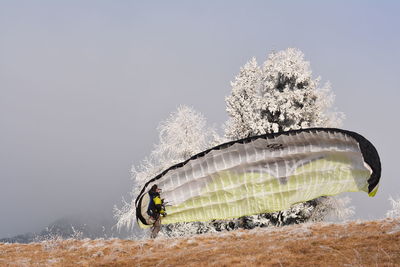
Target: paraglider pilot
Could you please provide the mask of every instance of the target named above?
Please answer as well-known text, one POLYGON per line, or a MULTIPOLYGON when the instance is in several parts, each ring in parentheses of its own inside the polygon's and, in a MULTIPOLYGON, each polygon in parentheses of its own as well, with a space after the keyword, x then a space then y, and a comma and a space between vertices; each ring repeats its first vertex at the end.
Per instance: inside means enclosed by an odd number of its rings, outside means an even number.
POLYGON ((149 194, 150 200, 147 212, 153 222, 153 225, 151 231, 151 238, 156 238, 157 235, 161 228, 161 214, 163 217, 167 215, 166 211, 165 213, 165 208, 163 204, 163 200, 160 196, 161 190, 157 185, 153 185, 149 191, 149 194))

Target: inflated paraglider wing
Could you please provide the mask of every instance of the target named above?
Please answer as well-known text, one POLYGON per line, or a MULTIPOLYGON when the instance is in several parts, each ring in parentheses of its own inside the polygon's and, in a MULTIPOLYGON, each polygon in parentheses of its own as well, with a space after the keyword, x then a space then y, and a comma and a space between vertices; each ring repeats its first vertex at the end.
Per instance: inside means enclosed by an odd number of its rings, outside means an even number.
POLYGON ((162 219, 163 224, 180 222, 203 221, 218 219, 237 218, 243 216, 283 210, 296 203, 303 202, 322 196, 335 195, 344 192, 364 191, 373 197, 377 190, 381 172, 380 160, 377 151, 371 143, 359 134, 339 129, 325 128, 312 128, 251 137, 223 144, 200 153, 181 163, 171 167, 146 183, 135 202, 138 220, 144 224, 150 224, 147 214, 148 198, 148 191, 154 183, 163 189, 162 198, 171 205, 167 208, 168 216, 162 219))

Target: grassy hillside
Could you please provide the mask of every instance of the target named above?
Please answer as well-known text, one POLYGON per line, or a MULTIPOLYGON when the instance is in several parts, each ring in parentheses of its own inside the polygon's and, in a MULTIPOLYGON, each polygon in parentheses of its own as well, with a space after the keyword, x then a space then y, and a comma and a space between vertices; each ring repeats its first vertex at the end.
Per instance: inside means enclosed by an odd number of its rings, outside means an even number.
POLYGON ((32 265, 69 266, 81 265, 86 266, 400 266, 400 220, 386 220, 363 222, 351 222, 344 224, 328 224, 324 223, 296 225, 278 228, 268 228, 249 230, 243 230, 214 234, 208 234, 182 238, 135 241, 115 239, 107 240, 76 240, 72 239, 64 240, 59 239, 27 244, 14 244, 0 243, 0 266, 28 266, 32 265))

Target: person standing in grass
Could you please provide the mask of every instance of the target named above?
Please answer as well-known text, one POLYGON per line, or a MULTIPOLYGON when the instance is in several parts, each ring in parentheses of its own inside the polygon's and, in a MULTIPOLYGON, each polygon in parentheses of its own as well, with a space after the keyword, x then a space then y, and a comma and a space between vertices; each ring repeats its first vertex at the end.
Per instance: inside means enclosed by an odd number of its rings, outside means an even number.
POLYGON ((150 200, 147 212, 153 222, 153 225, 151 231, 151 238, 156 238, 161 228, 161 214, 163 217, 167 215, 165 208, 163 204, 163 199, 161 199, 160 194, 162 190, 156 185, 153 185, 149 191, 149 194, 150 200))

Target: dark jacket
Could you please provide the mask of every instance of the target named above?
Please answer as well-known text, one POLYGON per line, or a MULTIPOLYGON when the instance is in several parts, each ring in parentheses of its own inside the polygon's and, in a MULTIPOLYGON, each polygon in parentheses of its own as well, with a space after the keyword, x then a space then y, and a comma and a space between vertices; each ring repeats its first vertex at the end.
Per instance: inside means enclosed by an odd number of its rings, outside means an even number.
POLYGON ((150 191, 149 194, 150 199, 148 209, 147 211, 148 215, 156 219, 158 218, 160 214, 164 214, 165 212, 163 205, 163 202, 161 198, 159 193, 150 191))

